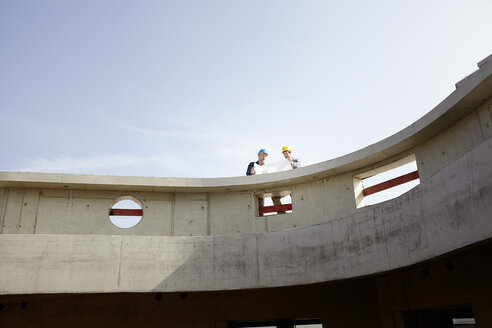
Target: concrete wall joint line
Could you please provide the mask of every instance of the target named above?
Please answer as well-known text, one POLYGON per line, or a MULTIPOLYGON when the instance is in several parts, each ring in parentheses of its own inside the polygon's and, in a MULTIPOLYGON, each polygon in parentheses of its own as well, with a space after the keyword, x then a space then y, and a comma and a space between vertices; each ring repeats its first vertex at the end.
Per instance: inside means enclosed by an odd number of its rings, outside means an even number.
POLYGON ((478 122, 479 128, 480 126, 480 131, 482 136, 482 140, 485 141, 486 141, 485 132, 484 134, 483 127, 482 122, 481 122, 479 114, 477 109, 475 110, 474 111, 475 115, 478 122))
POLYGON ((41 192, 38 188, 37 198, 37 202, 35 218, 33 233, 34 234, 36 234, 37 225, 39 212, 40 202, 41 192))
POLYGON ((261 285, 260 272, 260 268, 259 251, 259 234, 257 234, 255 235, 256 243, 256 266, 257 284, 260 285, 261 285))
POLYGON ((68 202, 68 219, 71 219, 72 215, 73 203, 73 190, 70 190, 68 202))
POLYGON ((25 199, 26 189, 23 189, 22 192, 22 197, 20 209, 18 221, 17 227, 17 231, 19 234, 21 226, 22 213, 25 206, 25 202, 24 204, 25 199))
POLYGON ((119 237, 121 238, 120 245, 120 250, 118 266, 118 276, 117 285, 119 289, 121 281, 121 276, 122 258, 123 241, 123 237, 119 237))
MULTIPOLYGON (((254 219, 255 221, 255 212, 254 195, 250 192, 248 192, 249 198, 249 203, 251 211, 253 221, 254 219)), ((255 231, 257 230, 255 225, 255 231)))
POLYGON ((213 283, 214 289, 217 288, 216 279, 216 265, 217 261, 216 256, 216 251, 217 243, 215 235, 213 238, 213 243, 212 252, 213 252, 212 256, 212 260, 213 278, 213 283))
POLYGON ((174 229, 175 223, 175 205, 176 193, 174 192, 172 193, 171 204, 171 220, 170 235, 173 236, 175 235, 174 229))
MULTIPOLYGON (((384 236, 384 245, 386 254, 386 258, 388 267, 389 269, 391 267, 390 258, 389 254, 390 254, 388 246, 387 238, 387 234, 384 222, 383 221, 382 228, 384 236)), ((376 227, 376 214, 374 210, 372 212, 373 216, 373 220, 376 227)))
POLYGON ((3 232, 4 221, 6 213, 6 209, 10 192, 10 188, 6 188, 6 191, 3 198, 2 207, 0 215, 1 220, 0 225, 0 234, 4 233, 3 232))
POLYGON ((210 193, 207 193, 206 199, 207 205, 207 235, 209 236, 211 233, 211 225, 210 208, 210 193))

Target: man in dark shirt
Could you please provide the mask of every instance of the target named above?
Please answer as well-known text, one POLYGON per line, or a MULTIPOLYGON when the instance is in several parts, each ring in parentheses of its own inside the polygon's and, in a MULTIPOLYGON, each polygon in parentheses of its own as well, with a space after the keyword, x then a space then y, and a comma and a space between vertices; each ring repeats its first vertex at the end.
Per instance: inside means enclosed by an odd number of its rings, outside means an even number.
POLYGON ((263 148, 259 150, 258 155, 258 161, 249 163, 246 173, 247 176, 256 174, 254 167, 255 164, 260 165, 264 165, 265 160, 268 155, 267 150, 263 148))
MULTIPOLYGON (((265 160, 268 155, 267 150, 263 148, 259 150, 258 155, 258 161, 249 163, 246 173, 247 177, 248 176, 256 174, 255 170, 254 168, 255 164, 260 165, 264 165, 265 160)), ((264 206, 264 199, 262 198, 258 198, 258 208, 260 208, 264 206)), ((259 212, 259 216, 263 216, 263 214, 259 212)))

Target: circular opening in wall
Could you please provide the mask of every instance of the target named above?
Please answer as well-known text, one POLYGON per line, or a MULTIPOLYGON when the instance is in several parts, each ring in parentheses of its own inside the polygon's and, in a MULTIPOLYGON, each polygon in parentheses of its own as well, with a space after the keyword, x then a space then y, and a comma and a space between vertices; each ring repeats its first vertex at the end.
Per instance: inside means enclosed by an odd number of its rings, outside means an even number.
POLYGON ((109 214, 109 218, 112 223, 117 227, 125 229, 133 227, 138 224, 141 220, 143 216, 143 210, 141 202, 134 197, 130 196, 124 196, 116 199, 112 202, 110 207, 109 214))

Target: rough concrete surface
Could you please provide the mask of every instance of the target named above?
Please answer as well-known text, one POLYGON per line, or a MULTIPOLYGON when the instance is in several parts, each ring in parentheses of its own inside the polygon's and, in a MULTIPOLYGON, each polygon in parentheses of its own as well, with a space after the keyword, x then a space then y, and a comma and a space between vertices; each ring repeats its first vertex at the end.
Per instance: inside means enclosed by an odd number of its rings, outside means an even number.
POLYGON ((492 238, 492 130, 492 62, 486 62, 447 98, 427 115, 402 131, 378 143, 342 157, 295 170, 258 176, 212 179, 191 179, 91 176, 13 172, 0 172, 0 294, 218 291, 301 285, 368 276, 408 267, 492 238), (359 207, 356 203, 360 197, 354 189, 358 178, 411 156, 417 160, 421 184, 397 198, 373 206, 359 207), (134 228, 124 229, 114 226, 107 217, 113 200, 123 196, 133 196, 142 204, 143 218, 134 228), (257 217, 257 197, 278 194, 291 193, 293 213, 268 217, 257 217))

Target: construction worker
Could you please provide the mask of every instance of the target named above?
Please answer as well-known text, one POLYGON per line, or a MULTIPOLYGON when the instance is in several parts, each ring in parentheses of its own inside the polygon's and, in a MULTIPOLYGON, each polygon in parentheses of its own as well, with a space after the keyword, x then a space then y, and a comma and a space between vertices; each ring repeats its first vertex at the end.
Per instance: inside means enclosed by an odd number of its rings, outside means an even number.
MULTIPOLYGON (((268 154, 265 148, 263 148, 259 150, 258 155, 258 161, 249 163, 246 173, 247 177, 248 176, 256 174, 254 167, 255 165, 256 164, 261 166, 264 165, 265 160, 268 155, 268 154)), ((258 198, 258 207, 261 208, 264 206, 264 199, 262 198, 258 198)), ((260 212, 259 216, 263 216, 262 212, 261 214, 260 212)))
POLYGON ((301 167, 301 165, 299 160, 295 158, 292 158, 291 153, 292 149, 288 146, 283 146, 282 149, 282 153, 284 156, 290 163, 293 169, 295 169, 301 167))
POLYGON ((248 176, 256 174, 254 167, 255 163, 256 164, 261 166, 264 165, 265 160, 268 155, 268 154, 265 148, 263 148, 259 150, 258 155, 258 161, 249 163, 246 173, 247 177, 248 176))
MULTIPOLYGON (((301 165, 299 160, 294 158, 292 158, 291 153, 292 149, 288 146, 283 146, 282 149, 282 153, 286 159, 290 162, 292 168, 295 169, 300 167, 301 165)), ((282 205, 281 200, 282 197, 278 196, 272 196, 272 201, 274 205, 282 205)), ((278 214, 284 214, 287 212, 283 211, 279 211, 278 214)))

